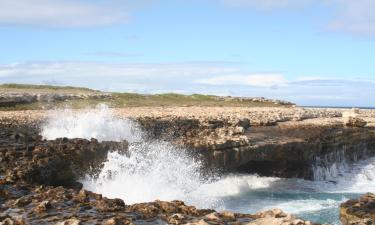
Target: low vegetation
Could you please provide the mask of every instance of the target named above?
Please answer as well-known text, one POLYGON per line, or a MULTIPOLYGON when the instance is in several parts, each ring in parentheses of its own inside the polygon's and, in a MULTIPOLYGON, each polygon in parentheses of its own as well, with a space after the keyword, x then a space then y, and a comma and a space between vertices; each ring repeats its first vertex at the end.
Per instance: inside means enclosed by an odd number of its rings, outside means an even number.
POLYGON ((173 93, 157 94, 117 93, 118 92, 106 93, 86 88, 65 86, 37 85, 3 84, 0 87, 0 110, 22 110, 45 109, 68 107, 75 108, 81 108, 92 107, 100 103, 105 103, 112 107, 120 108, 127 107, 134 107, 147 106, 151 107, 166 106, 221 106, 244 107, 254 107, 261 106, 265 107, 280 106, 290 106, 290 104, 286 104, 282 102, 279 103, 259 98, 259 99, 224 97, 209 95, 195 94, 189 95, 185 95, 173 93), (6 101, 12 93, 28 95, 38 95, 51 96, 48 101, 42 100, 24 101, 17 99, 10 101, 6 101), (60 97, 55 97, 57 95, 60 97))

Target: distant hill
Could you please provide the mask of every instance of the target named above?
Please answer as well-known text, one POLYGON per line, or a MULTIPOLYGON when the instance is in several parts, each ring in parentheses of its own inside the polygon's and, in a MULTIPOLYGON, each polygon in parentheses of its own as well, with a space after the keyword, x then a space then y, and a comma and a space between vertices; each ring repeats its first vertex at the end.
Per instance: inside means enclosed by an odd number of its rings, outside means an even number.
POLYGON ((14 84, 0 84, 0 110, 15 110, 38 109, 47 109, 63 107, 80 108, 91 107, 101 103, 105 103, 112 107, 120 108, 125 107, 156 106, 221 106, 244 107, 263 107, 286 106, 291 106, 295 104, 285 101, 268 99, 260 97, 240 97, 205 95, 199 94, 185 95, 173 93, 157 94, 141 94, 133 93, 103 92, 87 88, 80 87, 64 86, 40 85, 14 84))

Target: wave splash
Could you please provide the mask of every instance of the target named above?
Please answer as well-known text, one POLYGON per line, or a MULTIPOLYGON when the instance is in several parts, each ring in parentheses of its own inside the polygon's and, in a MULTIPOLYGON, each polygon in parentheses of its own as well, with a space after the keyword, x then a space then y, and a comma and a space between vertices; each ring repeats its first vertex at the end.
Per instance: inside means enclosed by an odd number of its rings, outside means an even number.
POLYGON ((110 153, 103 169, 97 177, 88 177, 82 181, 85 188, 102 194, 108 197, 115 197, 124 199, 127 204, 153 201, 157 199, 164 200, 181 200, 201 208, 227 209, 244 212, 252 212, 277 207, 291 213, 295 213, 306 218, 314 219, 324 211, 329 214, 331 219, 322 219, 322 222, 337 222, 337 206, 353 193, 361 193, 375 190, 375 157, 349 165, 337 164, 332 168, 327 169, 317 168, 316 173, 321 178, 314 181, 308 181, 297 179, 286 179, 263 177, 252 175, 230 174, 223 176, 215 174, 207 176, 200 161, 185 151, 167 142, 146 140, 141 130, 133 120, 116 118, 112 111, 105 106, 102 105, 93 110, 80 111, 64 110, 53 113, 42 127, 42 135, 48 139, 63 137, 119 141, 126 139, 130 142, 129 155, 122 155, 116 152, 110 153))
POLYGON ((89 109, 79 112, 69 109, 59 110, 51 113, 46 121, 42 126, 41 135, 48 140, 51 140, 62 137, 73 138, 81 138, 88 139, 95 138, 101 141, 119 141, 126 140, 130 142, 142 141, 142 132, 135 122, 129 119, 122 119, 114 117, 112 111, 104 104, 100 104, 94 109, 89 109))
POLYGON ((182 200, 202 208, 224 208, 222 197, 234 196, 248 192, 255 189, 266 188, 279 178, 264 178, 253 175, 228 175, 221 177, 217 174, 212 173, 208 176, 202 165, 201 161, 184 150, 164 141, 154 141, 146 140, 141 130, 134 121, 116 118, 111 110, 104 105, 100 105, 96 109, 80 112, 69 110, 64 110, 53 113, 43 126, 41 134, 47 139, 53 139, 61 137, 76 138, 95 138, 101 141, 118 141, 125 140, 129 141, 129 154, 125 155, 114 152, 108 154, 108 159, 99 175, 95 177, 86 177, 82 182, 85 188, 102 194, 108 197, 122 198, 128 203, 135 203, 153 201, 157 199, 164 200, 182 200))

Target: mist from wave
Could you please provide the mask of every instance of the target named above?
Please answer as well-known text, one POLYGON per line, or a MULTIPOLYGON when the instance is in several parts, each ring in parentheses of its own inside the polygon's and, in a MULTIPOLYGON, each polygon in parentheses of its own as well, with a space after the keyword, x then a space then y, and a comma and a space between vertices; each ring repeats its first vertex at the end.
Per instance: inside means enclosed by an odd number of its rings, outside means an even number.
POLYGON ((101 105, 95 109, 82 111, 63 110, 52 113, 43 125, 41 133, 47 140, 62 137, 120 141, 124 139, 130 141, 129 154, 123 155, 116 152, 108 153, 108 159, 99 175, 95 177, 86 177, 82 182, 85 188, 100 193, 105 196, 122 198, 128 203, 133 203, 153 201, 157 199, 164 200, 181 200, 201 208, 214 208, 220 210, 224 209, 248 213, 271 208, 280 208, 288 212, 317 222, 338 223, 338 207, 341 202, 365 192, 375 190, 375 158, 370 158, 366 160, 352 164, 343 166, 338 164, 330 169, 318 168, 326 178, 316 181, 308 181, 300 179, 284 179, 245 174, 221 174, 205 171, 200 160, 186 151, 167 142, 158 140, 148 140, 138 125, 133 120, 117 118, 108 107, 101 105))
POLYGON ((109 197, 123 198, 128 203, 135 203, 153 201, 157 199, 164 200, 182 200, 202 208, 223 208, 223 203, 221 197, 233 196, 256 189, 267 187, 279 178, 263 178, 256 175, 222 175, 204 169, 200 160, 186 151, 167 142, 158 140, 149 140, 136 123, 129 119, 122 119, 115 117, 111 109, 104 105, 99 105, 96 109, 80 111, 74 111, 67 109, 52 113, 42 127, 41 135, 48 139, 54 139, 59 137, 78 138, 95 138, 101 141, 114 141, 129 140, 129 154, 124 155, 114 152, 108 154, 108 159, 98 176, 85 178, 82 182, 85 188, 102 194, 109 197))

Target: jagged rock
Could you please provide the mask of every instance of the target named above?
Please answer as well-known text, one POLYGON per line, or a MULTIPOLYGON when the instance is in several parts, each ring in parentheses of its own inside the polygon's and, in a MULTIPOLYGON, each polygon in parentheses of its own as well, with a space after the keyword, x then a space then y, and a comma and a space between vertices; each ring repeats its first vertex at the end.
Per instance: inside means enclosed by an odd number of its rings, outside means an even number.
POLYGON ((135 225, 132 222, 125 218, 119 218, 115 217, 107 220, 100 224, 103 225, 135 225))
POLYGON ((295 217, 289 214, 287 214, 282 211, 278 209, 275 209, 263 212, 262 212, 255 214, 255 217, 257 217, 257 219, 247 224, 248 225, 312 225, 314 224, 309 221, 305 221, 298 219, 295 217))
POLYGON ((345 124, 347 125, 345 126, 356 127, 365 127, 367 124, 368 123, 364 120, 360 118, 356 117, 348 117, 348 118, 345 124))
POLYGON ((35 207, 34 211, 37 213, 44 213, 53 206, 51 204, 49 201, 44 201, 42 202, 38 205, 35 207))
POLYGON ((196 222, 190 222, 183 225, 211 225, 204 220, 202 219, 196 222))
POLYGON ((104 198, 102 199, 97 201, 95 206, 99 211, 108 212, 112 212, 121 210, 125 208, 125 204, 123 200, 119 199, 112 199, 104 198))
POLYGON ((375 194, 371 193, 367 193, 358 199, 353 200, 349 200, 344 203, 343 202, 340 206, 340 219, 343 225, 360 225, 364 224, 366 225, 371 224, 371 225, 375 224, 375 194))
POLYGON ((168 218, 167 220, 169 224, 180 225, 178 224, 183 224, 186 218, 183 214, 177 213, 175 214, 174 214, 169 217, 168 218))
POLYGON ((28 182, 49 185, 62 185, 73 188, 80 189, 83 185, 75 180, 88 174, 94 176, 99 173, 107 157, 108 152, 117 149, 123 149, 121 154, 125 154, 128 146, 128 142, 104 142, 100 143, 96 140, 73 139, 61 138, 49 141, 43 140, 39 136, 34 133, 37 131, 14 132, 15 128, 11 128, 2 127, 2 133, 0 133, 0 139, 4 139, 8 142, 0 142, 0 169, 5 176, 4 180, 11 183, 20 180, 28 182))
POLYGON ((77 219, 73 218, 60 222, 59 222, 54 225, 82 225, 81 221, 77 219))
POLYGON ((18 217, 17 217, 14 216, 10 217, 3 219, 0 221, 0 225, 28 225, 25 220, 22 216, 18 216, 18 217))

